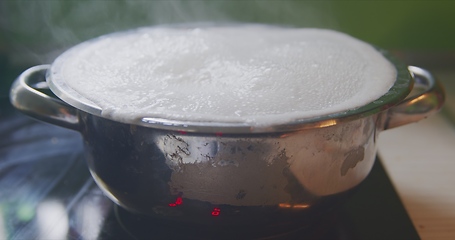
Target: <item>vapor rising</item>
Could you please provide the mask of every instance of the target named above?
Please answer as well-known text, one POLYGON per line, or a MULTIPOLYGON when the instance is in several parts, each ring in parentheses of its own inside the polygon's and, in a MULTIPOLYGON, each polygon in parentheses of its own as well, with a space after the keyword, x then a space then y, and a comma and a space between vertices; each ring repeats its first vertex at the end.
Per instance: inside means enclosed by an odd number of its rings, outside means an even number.
POLYGON ((289 25, 300 27, 318 27, 336 29, 336 24, 330 15, 331 7, 329 2, 303 1, 204 1, 129 1, 123 0, 107 1, 11 1, 0 1, 0 46, 7 46, 3 51, 10 52, 8 61, 15 65, 49 63, 64 50, 82 41, 112 32, 144 26, 175 23, 204 22, 224 23, 229 22, 250 22, 289 25))

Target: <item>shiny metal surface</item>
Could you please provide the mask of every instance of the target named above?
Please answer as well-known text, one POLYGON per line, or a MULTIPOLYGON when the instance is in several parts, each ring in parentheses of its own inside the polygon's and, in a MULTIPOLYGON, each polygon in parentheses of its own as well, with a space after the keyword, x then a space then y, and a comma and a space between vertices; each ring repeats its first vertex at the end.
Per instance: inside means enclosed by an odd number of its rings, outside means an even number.
MULTIPOLYGON (((248 225, 252 224, 268 226, 309 220, 313 214, 325 212, 348 192, 364 180, 372 168, 376 152, 375 141, 379 132, 386 127, 392 127, 395 116, 403 117, 412 113, 412 109, 403 115, 392 114, 393 107, 385 103, 365 116, 361 114, 348 117, 322 120, 310 128, 297 131, 277 131, 273 128, 267 133, 228 133, 221 131, 193 132, 155 128, 117 122, 75 109, 54 98, 32 89, 30 83, 38 84, 36 79, 44 80, 47 65, 24 72, 15 82, 11 91, 11 100, 17 109, 45 121, 79 131, 83 137, 86 158, 93 178, 110 199, 133 212, 144 213, 158 218, 189 223, 224 225, 248 225), (212 216, 201 214, 211 209, 215 212, 221 205, 228 216, 214 224, 212 216)), ((443 96, 442 90, 418 68, 409 69, 428 82, 428 93, 433 96, 443 96)), ((442 104, 443 98, 431 98, 439 101, 431 108, 419 109, 418 115, 435 112, 442 104)), ((413 100, 404 100, 402 105, 413 105, 413 100)))
POLYGON ((396 127, 421 120, 436 113, 442 106, 445 100, 444 90, 440 82, 435 79, 429 71, 413 66, 408 67, 414 79, 414 92, 408 97, 397 105, 389 109, 387 119, 384 128, 387 129, 396 127))
POLYGON ((82 132, 87 153, 87 159, 94 179, 114 201, 127 208, 140 212, 167 217, 174 214, 184 214, 176 212, 168 213, 160 210, 180 197, 184 199, 217 205, 227 205, 235 207, 267 206, 279 209, 288 205, 297 206, 293 211, 303 211, 310 208, 326 196, 340 193, 352 188, 362 181, 368 174, 373 164, 375 156, 376 118, 372 117, 321 129, 314 129, 293 133, 254 135, 223 135, 182 133, 124 124, 104 119, 85 113, 81 113, 84 128, 82 132))
POLYGON ((35 66, 27 70, 16 79, 11 88, 10 95, 10 102, 20 111, 34 118, 70 129, 77 130, 79 125, 78 110, 68 105, 62 101, 54 97, 49 96, 44 93, 37 90, 38 89, 47 89, 46 81, 45 79, 46 73, 49 68, 49 65, 38 65, 40 66, 35 66))

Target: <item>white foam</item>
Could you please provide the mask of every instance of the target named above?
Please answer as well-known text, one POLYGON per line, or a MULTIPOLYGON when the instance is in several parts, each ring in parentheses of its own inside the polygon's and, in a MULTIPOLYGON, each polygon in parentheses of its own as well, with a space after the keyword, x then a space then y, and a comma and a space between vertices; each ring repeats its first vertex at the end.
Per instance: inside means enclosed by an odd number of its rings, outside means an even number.
POLYGON ((396 78, 396 71, 393 65, 370 45, 347 35, 329 30, 284 28, 259 25, 239 25, 233 26, 206 27, 197 29, 155 27, 108 35, 77 46, 57 58, 53 65, 52 78, 59 82, 64 81, 66 85, 101 108, 103 116, 124 122, 145 117, 195 121, 224 122, 243 122, 254 125, 274 124, 352 109, 376 100, 392 86, 396 78))

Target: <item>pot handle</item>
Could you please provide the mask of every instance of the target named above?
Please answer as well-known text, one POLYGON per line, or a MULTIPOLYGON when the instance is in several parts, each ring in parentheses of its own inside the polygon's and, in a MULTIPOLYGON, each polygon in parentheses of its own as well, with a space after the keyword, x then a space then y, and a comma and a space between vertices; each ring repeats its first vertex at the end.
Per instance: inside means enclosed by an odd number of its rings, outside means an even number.
POLYGON ((415 66, 409 66, 408 68, 410 73, 414 80, 414 85, 411 94, 405 99, 403 101, 392 107, 387 112, 387 116, 385 122, 384 129, 389 129, 424 119, 429 116, 434 114, 439 111, 443 104, 445 99, 445 96, 443 88, 439 81, 435 79, 429 71, 415 66))
POLYGON ((39 65, 30 68, 23 72, 13 83, 10 92, 10 101, 15 108, 27 115, 42 121, 77 131, 80 129, 78 110, 56 98, 37 90, 38 89, 49 89, 46 80, 46 73, 50 67, 49 65, 39 65))

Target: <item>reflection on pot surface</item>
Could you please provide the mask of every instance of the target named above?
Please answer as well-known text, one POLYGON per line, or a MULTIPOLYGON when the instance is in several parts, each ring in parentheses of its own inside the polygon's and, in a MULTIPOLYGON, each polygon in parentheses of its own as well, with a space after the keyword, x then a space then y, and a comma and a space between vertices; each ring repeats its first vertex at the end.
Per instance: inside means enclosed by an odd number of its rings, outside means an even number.
POLYGON ((372 165, 375 149, 373 141, 375 123, 369 118, 320 130, 308 130, 291 134, 284 134, 269 138, 261 138, 241 137, 237 138, 218 136, 206 137, 192 136, 188 134, 179 135, 171 134, 160 136, 145 143, 156 144, 164 156, 169 167, 173 170, 169 184, 174 195, 181 194, 185 197, 213 203, 240 206, 268 205, 275 205, 281 203, 297 203, 306 202, 305 195, 312 196, 321 196, 339 193, 355 186, 365 177, 372 165))
MULTIPOLYGON (((181 208, 189 203, 204 206, 210 209, 217 206, 248 207, 273 208, 275 213, 280 209, 307 210, 323 199, 346 191, 356 186, 367 176, 374 162, 376 133, 381 123, 376 116, 361 119, 320 129, 310 129, 292 133, 274 134, 264 134, 255 136, 241 135, 207 135, 179 132, 172 132, 132 125, 127 125, 81 113, 86 129, 82 131, 84 137, 88 160, 91 171, 98 184, 119 204, 134 211, 153 215, 174 216, 186 215, 181 208)), ((245 223, 250 221, 245 217, 245 223)))

